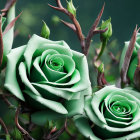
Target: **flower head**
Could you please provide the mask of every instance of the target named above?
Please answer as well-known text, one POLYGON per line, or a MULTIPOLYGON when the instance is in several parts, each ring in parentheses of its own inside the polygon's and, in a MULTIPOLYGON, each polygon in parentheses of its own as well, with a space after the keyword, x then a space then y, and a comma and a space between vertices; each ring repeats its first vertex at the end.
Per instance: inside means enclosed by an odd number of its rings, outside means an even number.
MULTIPOLYGON (((49 112, 48 115, 52 111, 58 114, 71 116, 78 113, 82 113, 84 104, 83 103, 83 96, 91 93, 90 81, 89 80, 88 67, 86 57, 82 54, 72 50, 69 47, 64 41, 53 41, 40 37, 36 35, 33 35, 27 44, 18 48, 13 49, 8 56, 8 60, 6 76, 5 87, 13 94, 18 98, 22 100, 36 110, 41 110, 39 111, 45 110, 49 112)), ((38 116, 43 117, 40 112, 38 116)))
POLYGON ((81 132, 87 137, 89 137, 93 140, 108 139, 117 140, 121 139, 123 140, 125 139, 136 138, 140 136, 140 132, 138 131, 140 127, 140 97, 139 93, 131 89, 120 89, 113 86, 108 86, 100 90, 91 96, 87 96, 85 99, 85 111, 92 125, 93 124, 94 124, 92 128, 90 127, 88 121, 87 123, 87 118, 80 117, 76 118, 76 124, 81 132))

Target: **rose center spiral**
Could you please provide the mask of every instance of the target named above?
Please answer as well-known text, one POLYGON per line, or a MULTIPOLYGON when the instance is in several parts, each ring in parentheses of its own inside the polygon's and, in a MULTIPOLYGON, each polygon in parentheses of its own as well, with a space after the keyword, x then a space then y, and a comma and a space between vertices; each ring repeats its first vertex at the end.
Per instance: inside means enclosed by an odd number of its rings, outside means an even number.
POLYGON ((50 68, 53 70, 57 71, 64 72, 64 62, 62 58, 58 57, 53 57, 55 58, 51 58, 48 62, 49 69, 50 68))
POLYGON ((114 105, 112 108, 112 110, 119 113, 123 112, 124 114, 127 110, 126 107, 117 105, 114 105))

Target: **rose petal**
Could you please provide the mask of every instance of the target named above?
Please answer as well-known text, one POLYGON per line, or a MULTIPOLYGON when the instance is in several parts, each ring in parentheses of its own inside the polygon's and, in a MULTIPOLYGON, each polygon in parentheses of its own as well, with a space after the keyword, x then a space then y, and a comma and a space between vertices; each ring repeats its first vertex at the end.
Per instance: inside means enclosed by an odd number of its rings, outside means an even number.
POLYGON ((48 81, 48 80, 43 72, 40 67, 39 64, 41 61, 41 57, 39 56, 40 57, 36 57, 35 61, 33 62, 33 66, 31 70, 30 79, 31 82, 35 82, 44 81, 48 81))
POLYGON ((85 99, 85 109, 86 113, 89 118, 94 124, 99 125, 99 126, 104 128, 105 127, 103 123, 99 120, 95 113, 93 112, 91 104, 92 98, 92 96, 87 96, 85 99))
POLYGON ((53 41, 45 39, 34 34, 30 40, 29 41, 27 45, 27 47, 24 54, 25 59, 27 64, 28 72, 29 73, 30 73, 31 63, 34 55, 34 57, 35 57, 42 54, 42 52, 43 52, 48 49, 53 49, 57 51, 61 54, 65 54, 69 56, 73 56, 72 55, 71 51, 68 45, 63 41, 53 41))
POLYGON ((28 95, 34 100, 37 101, 38 104, 41 104, 46 107, 58 113, 63 114, 67 114, 68 112, 64 106, 60 103, 55 101, 49 100, 46 99, 41 97, 42 96, 38 96, 31 92, 27 90, 23 91, 28 95))
POLYGON ((25 50, 26 46, 21 46, 21 47, 13 49, 12 50, 8 55, 7 57, 8 61, 7 65, 6 74, 7 75, 5 81, 5 86, 4 84, 5 88, 6 88, 13 94, 18 98, 24 101, 24 98, 21 90, 19 86, 19 84, 17 80, 17 76, 16 72, 17 64, 23 59, 22 56, 25 50))
POLYGON ((78 129, 79 129, 80 133, 81 133, 87 138, 91 140, 102 140, 98 138, 97 138, 92 131, 92 130, 88 122, 87 118, 86 118, 83 116, 75 116, 74 119, 75 124, 78 129))
POLYGON ((45 84, 57 87, 61 88, 65 88, 69 86, 73 86, 72 85, 77 83, 80 79, 80 74, 78 70, 76 68, 75 70, 71 76, 71 78, 69 82, 63 83, 47 82, 48 81, 37 82, 40 84, 45 84))
MULTIPOLYGON (((4 50, 3 53, 3 62, 1 63, 3 63, 1 67, 3 67, 5 64, 7 60, 7 55, 10 51, 12 47, 14 36, 14 25, 3 37, 4 50)), ((15 17, 15 3, 9 10, 7 16, 7 26, 15 17)))
POLYGON ((37 95, 41 95, 40 94, 32 85, 27 76, 26 70, 27 72, 27 68, 25 64, 26 63, 21 62, 19 66, 19 74, 22 81, 25 85, 26 86, 35 94, 37 95))

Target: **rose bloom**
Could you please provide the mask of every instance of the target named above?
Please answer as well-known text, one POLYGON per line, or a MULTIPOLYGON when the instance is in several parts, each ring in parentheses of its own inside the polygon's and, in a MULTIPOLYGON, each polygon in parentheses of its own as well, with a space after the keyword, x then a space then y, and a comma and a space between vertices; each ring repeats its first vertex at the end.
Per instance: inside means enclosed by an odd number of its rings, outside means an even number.
POLYGON ((33 35, 27 44, 23 46, 13 49, 7 57, 8 61, 6 72, 6 76, 5 87, 13 94, 18 98, 26 103, 30 107, 31 107, 36 111, 34 115, 38 117, 38 122, 42 117, 46 118, 46 115, 50 116, 51 119, 53 119, 54 115, 58 118, 57 114, 58 115, 71 116, 75 114, 83 113, 84 101, 84 95, 89 95, 91 92, 91 85, 89 79, 88 66, 86 57, 82 54, 78 52, 71 50, 67 44, 63 41, 53 41, 40 37, 36 35, 33 35), (42 112, 36 112, 40 110, 42 112))
POLYGON ((85 110, 87 117, 85 116, 76 116, 75 119, 75 123, 78 128, 82 134, 86 137, 91 139, 92 140, 102 140, 106 139, 109 140, 125 140, 132 139, 140 137, 140 93, 137 92, 129 88, 125 89, 121 89, 117 88, 114 86, 108 86, 98 91, 92 96, 87 96, 85 99, 85 110))

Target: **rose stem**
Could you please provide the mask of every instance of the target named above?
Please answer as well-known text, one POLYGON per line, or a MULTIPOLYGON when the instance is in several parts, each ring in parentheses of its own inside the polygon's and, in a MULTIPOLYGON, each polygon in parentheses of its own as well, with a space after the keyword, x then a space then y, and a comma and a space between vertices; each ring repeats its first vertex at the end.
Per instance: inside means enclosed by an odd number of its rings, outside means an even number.
POLYGON ((26 138, 32 140, 33 140, 35 139, 31 137, 29 133, 25 130, 23 130, 25 129, 21 127, 18 120, 20 111, 20 106, 19 106, 16 111, 15 118, 15 122, 16 126, 21 133, 22 133, 25 138, 26 140, 26 138))
POLYGON ((47 140, 56 140, 65 130, 67 126, 67 120, 66 118, 64 126, 58 131, 53 135, 51 136, 49 132, 49 135, 47 136, 47 140))
POLYGON ((6 135, 10 135, 9 134, 8 130, 3 120, 0 118, 0 123, 4 129, 6 134, 6 135))
POLYGON ((108 84, 105 78, 104 73, 105 72, 102 72, 98 71, 97 79, 97 83, 99 88, 103 88, 105 85, 109 85, 108 84))
POLYGON ((103 6, 97 18, 91 28, 86 38, 84 35, 83 35, 81 27, 78 21, 75 16, 71 13, 65 8, 62 5, 60 0, 56 0, 56 1, 58 7, 53 6, 49 4, 48 5, 52 8, 65 14, 71 19, 72 23, 66 22, 62 20, 60 21, 70 28, 76 33, 78 38, 80 41, 81 46, 83 54, 85 54, 85 56, 88 56, 88 54, 91 42, 92 37, 96 34, 102 33, 106 31, 107 29, 107 28, 104 30, 96 30, 97 27, 100 21, 101 17, 103 13, 105 4, 103 6))

